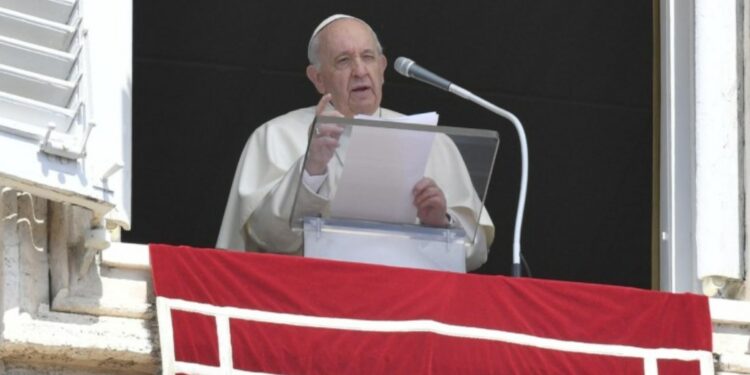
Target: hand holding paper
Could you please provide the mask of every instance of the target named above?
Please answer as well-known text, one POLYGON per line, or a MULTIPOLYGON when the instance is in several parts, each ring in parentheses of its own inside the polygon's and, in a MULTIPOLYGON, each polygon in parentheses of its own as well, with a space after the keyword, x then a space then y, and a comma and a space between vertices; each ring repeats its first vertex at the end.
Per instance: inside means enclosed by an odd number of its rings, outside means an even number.
POLYGON ((422 225, 437 227, 444 227, 448 226, 447 210, 445 197, 441 189, 432 179, 425 177, 420 180, 414 187, 413 191, 414 197, 414 205, 417 209, 417 215, 422 225))

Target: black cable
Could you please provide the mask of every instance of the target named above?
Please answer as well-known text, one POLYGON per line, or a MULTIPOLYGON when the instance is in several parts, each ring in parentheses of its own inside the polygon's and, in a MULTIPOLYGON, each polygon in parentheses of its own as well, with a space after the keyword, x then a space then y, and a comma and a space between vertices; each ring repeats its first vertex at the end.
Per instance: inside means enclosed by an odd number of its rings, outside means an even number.
POLYGON ((522 263, 525 267, 526 273, 528 277, 532 277, 532 274, 528 263, 522 253, 521 256, 521 261, 522 263))

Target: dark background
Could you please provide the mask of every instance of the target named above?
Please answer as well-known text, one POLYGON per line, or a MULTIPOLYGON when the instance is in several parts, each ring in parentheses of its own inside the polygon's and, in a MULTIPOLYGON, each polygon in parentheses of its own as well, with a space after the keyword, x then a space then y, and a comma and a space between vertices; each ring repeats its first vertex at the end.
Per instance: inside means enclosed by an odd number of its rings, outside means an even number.
POLYGON ((513 228, 519 187, 520 165, 518 138, 511 124, 469 102, 400 76, 391 69, 396 57, 403 55, 518 115, 527 132, 530 155, 530 180, 521 247, 535 277, 651 287, 652 41, 652 2, 643 0, 515 1, 489 1, 479 2, 385 1, 354 4, 349 1, 306 2, 227 0, 203 2, 134 0, 133 230, 123 236, 127 242, 156 242, 208 247, 214 246, 236 164, 245 142, 255 127, 280 114, 317 103, 319 96, 305 76, 307 40, 317 24, 331 13, 347 13, 365 19, 379 35, 390 64, 386 72, 383 106, 406 114, 435 110, 441 114, 441 124, 499 130, 501 145, 486 205, 496 225, 496 238, 483 273, 507 275, 510 271, 513 228))

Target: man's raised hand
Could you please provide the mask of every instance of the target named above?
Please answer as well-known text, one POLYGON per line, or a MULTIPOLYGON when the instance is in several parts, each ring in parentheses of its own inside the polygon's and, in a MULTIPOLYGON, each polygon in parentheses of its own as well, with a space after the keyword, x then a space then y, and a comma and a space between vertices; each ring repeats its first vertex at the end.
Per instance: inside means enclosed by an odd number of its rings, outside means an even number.
MULTIPOLYGON (((310 146, 308 158, 305 169, 311 176, 321 175, 327 172, 327 166, 339 145, 339 139, 344 130, 341 126, 334 124, 319 124, 313 130, 310 142, 310 146)), ((324 94, 321 98, 316 108, 316 116, 343 117, 338 111, 325 110, 331 99, 331 94, 324 94)))

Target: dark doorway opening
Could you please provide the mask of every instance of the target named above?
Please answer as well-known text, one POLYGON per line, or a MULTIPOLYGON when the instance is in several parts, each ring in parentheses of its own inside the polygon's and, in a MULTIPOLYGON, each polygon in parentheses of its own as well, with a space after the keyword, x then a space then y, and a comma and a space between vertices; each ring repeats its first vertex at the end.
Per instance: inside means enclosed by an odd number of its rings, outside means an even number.
MULTIPOLYGON (((133 230, 123 235, 126 242, 156 242, 213 247, 236 164, 247 137, 259 124, 290 110, 315 104, 319 98, 305 76, 307 39, 318 22, 332 13, 347 13, 363 18, 376 30, 391 64, 397 56, 406 56, 516 114, 525 125, 530 147, 530 181, 522 244, 534 277, 614 284, 649 288, 651 284, 652 144, 652 36, 653 10, 651 1, 503 2, 453 3, 437 4, 429 1, 358 4, 338 0, 326 2, 261 2, 230 0, 194 3, 138 0, 134 1, 133 230)), ((512 238, 520 171, 518 139, 511 125, 490 113, 449 94, 404 78, 387 68, 384 106, 405 113, 439 111, 442 124, 499 130, 502 142, 486 206, 495 221, 497 235, 488 262, 479 272, 490 274, 510 273, 512 238)))

